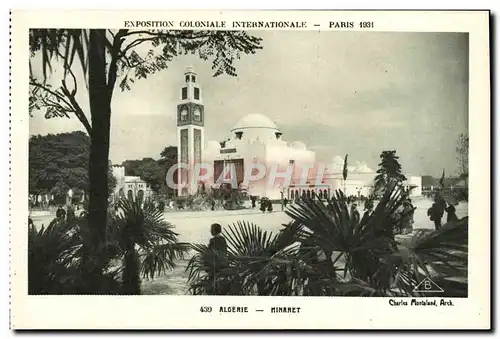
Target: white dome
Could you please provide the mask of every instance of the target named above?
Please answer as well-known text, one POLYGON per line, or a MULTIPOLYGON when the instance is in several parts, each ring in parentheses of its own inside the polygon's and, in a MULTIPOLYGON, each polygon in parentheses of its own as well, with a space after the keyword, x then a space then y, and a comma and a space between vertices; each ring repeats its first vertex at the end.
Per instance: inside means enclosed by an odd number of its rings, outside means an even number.
POLYGON ((234 135, 231 139, 238 143, 240 138, 246 142, 271 143, 276 142, 281 135, 281 133, 272 120, 265 116, 260 114, 251 114, 241 118, 231 131, 234 135))
POLYGON ((278 131, 278 129, 275 123, 267 117, 261 114, 249 114, 238 121, 238 123, 233 127, 232 131, 244 129, 253 128, 272 129, 278 131))
POLYGON ((295 149, 304 150, 306 150, 306 146, 303 142, 299 141, 295 141, 291 143, 290 146, 291 147, 295 149))

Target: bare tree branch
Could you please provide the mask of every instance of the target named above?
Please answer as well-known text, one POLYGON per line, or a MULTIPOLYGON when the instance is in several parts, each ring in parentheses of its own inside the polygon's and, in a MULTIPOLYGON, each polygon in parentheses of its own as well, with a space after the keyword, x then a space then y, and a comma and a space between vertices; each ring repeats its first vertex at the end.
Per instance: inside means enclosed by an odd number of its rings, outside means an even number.
POLYGON ((108 31, 113 39, 115 38, 115 34, 113 33, 111 29, 108 29, 108 31))
POLYGON ((55 108, 66 116, 68 117, 67 112, 75 113, 74 114, 80 121, 90 135, 91 126, 85 114, 77 102, 73 93, 76 93, 76 89, 70 92, 67 87, 65 80, 62 81, 62 85, 61 90, 64 95, 62 95, 56 91, 52 90, 48 87, 41 84, 31 79, 30 85, 35 87, 41 89, 50 95, 62 101, 66 105, 64 105, 48 98, 40 98, 44 107, 51 107, 55 108))
POLYGON ((133 41, 125 47, 121 53, 123 54, 121 55, 126 55, 127 52, 131 49, 145 42, 150 41, 157 39, 157 37, 152 37, 150 38, 143 38, 137 39, 133 41))
POLYGON ((113 40, 113 44, 111 50, 110 49, 111 55, 111 60, 109 69, 108 74, 108 85, 107 83, 109 95, 110 101, 112 96, 115 85, 117 77, 118 67, 117 67, 121 52, 121 48, 124 38, 123 38, 127 31, 128 30, 119 30, 113 40))
POLYGON ((90 124, 85 114, 81 108, 73 95, 67 89, 65 81, 63 79, 63 86, 61 89, 63 93, 70 101, 74 110, 73 112, 74 112, 77 117, 84 126, 88 134, 90 135, 92 129, 90 124))
POLYGON ((71 106, 71 105, 65 98, 65 97, 58 93, 43 85, 32 80, 30 82, 31 87, 32 86, 34 86, 43 90, 47 92, 56 97, 57 97, 69 106, 71 106))

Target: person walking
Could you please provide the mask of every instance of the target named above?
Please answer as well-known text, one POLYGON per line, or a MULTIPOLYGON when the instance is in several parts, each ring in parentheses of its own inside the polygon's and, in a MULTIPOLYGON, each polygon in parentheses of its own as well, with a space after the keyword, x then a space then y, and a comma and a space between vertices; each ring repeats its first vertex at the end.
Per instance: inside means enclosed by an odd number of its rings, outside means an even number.
POLYGON ((251 203, 252 209, 255 209, 256 205, 256 198, 255 196, 251 196, 250 199, 251 199, 251 203))
POLYGON ((441 221, 445 211, 446 203, 443 198, 438 195, 438 196, 435 197, 433 205, 429 208, 427 213, 430 218, 430 220, 434 222, 435 226, 436 231, 437 230, 441 229, 441 221), (444 205, 443 207, 443 203, 444 201, 444 205))
POLYGON ((362 223, 366 222, 369 217, 373 211, 373 201, 371 200, 366 200, 365 203, 365 211, 361 220, 361 224, 362 223))
POLYGON ((358 210, 357 209, 357 204, 355 201, 351 206, 350 216, 352 221, 355 223, 353 224, 358 224, 360 220, 360 214, 358 210))
POLYGON ((445 210, 447 214, 447 223, 450 222, 458 220, 458 218, 456 214, 456 209, 454 205, 453 204, 449 204, 447 208, 445 210))

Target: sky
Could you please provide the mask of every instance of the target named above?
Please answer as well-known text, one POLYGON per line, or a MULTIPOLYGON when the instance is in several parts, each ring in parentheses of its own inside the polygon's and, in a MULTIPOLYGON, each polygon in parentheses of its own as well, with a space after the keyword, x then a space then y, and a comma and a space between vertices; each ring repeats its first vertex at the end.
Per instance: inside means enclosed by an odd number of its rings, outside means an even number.
MULTIPOLYGON (((116 164, 128 159, 157 158, 165 146, 176 145, 176 110, 186 67, 192 65, 197 72, 205 110, 205 140, 220 140, 230 136, 229 130, 244 116, 254 113, 264 114, 274 121, 283 134, 283 141, 303 141, 308 148, 316 152, 317 161, 329 163, 334 156, 349 154, 350 162, 360 161, 375 169, 379 162, 379 155, 384 150, 396 150, 404 172, 413 175, 429 175, 440 176, 444 168, 448 176, 456 174, 458 167, 455 148, 459 135, 468 131, 468 35, 460 33, 420 33, 309 31, 275 31, 251 31, 262 38, 263 49, 252 55, 244 55, 234 63, 238 77, 224 76, 214 77, 210 62, 201 60, 195 56, 179 56, 170 63, 168 68, 133 84, 131 90, 123 92, 117 87, 113 96, 110 159, 116 164)), ((60 133, 84 129, 76 118, 61 118, 45 119, 43 112, 35 112, 30 119, 30 134, 60 133)), ((78 84, 78 99, 85 111, 90 111, 84 82, 78 84)), ((32 62, 33 70, 40 69, 40 60, 35 58, 32 62)))

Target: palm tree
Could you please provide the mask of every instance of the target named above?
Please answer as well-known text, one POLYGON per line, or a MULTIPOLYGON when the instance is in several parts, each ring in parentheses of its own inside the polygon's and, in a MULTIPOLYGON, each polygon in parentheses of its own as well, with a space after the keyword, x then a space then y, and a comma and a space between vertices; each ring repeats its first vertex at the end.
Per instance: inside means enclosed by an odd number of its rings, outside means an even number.
POLYGON ((463 282, 467 271, 467 218, 445 225, 442 230, 426 233, 418 233, 405 242, 394 236, 395 212, 406 198, 399 185, 389 183, 381 200, 370 215, 357 222, 349 218, 347 197, 339 190, 326 204, 307 197, 291 207, 286 212, 293 220, 278 234, 263 232, 258 226, 241 223, 229 227, 224 233, 229 245, 228 267, 221 269, 213 279, 207 272, 215 255, 202 245, 194 245, 195 254, 188 265, 190 286, 193 294, 293 295, 340 296, 408 296, 420 295, 415 288, 426 276, 451 288, 447 292, 451 296, 467 295, 467 284, 463 282))
POLYGON ((396 154, 395 149, 390 151, 383 151, 380 156, 381 160, 379 164, 379 168, 376 175, 374 185, 374 190, 376 194, 381 194, 381 192, 390 182, 401 183, 407 179, 402 172, 401 166, 398 160, 399 158, 396 154))
POLYGON ((301 285, 297 281, 301 279, 293 265, 299 263, 298 241, 302 233, 298 224, 291 225, 278 234, 262 230, 253 223, 238 222, 222 231, 228 243, 227 265, 210 274, 215 262, 221 262, 221 254, 214 251, 203 245, 195 244, 191 245, 195 253, 188 264, 190 291, 193 294, 259 295, 291 295, 296 294, 295 288, 301 285))
POLYGON ((177 233, 173 232, 173 225, 163 220, 163 213, 157 210, 150 199, 143 203, 139 200, 120 200, 118 204, 118 212, 116 216, 108 215, 108 223, 107 238, 102 251, 107 256, 101 256, 99 265, 103 267, 103 273, 89 285, 88 273, 90 265, 95 266, 86 259, 88 244, 93 241, 88 226, 88 217, 68 217, 64 220, 56 219, 50 223, 48 227, 41 227, 39 231, 34 226, 30 226, 28 237, 28 260, 29 294, 86 294, 91 287, 96 294, 120 294, 135 295, 141 292, 141 277, 151 279, 175 267, 175 260, 182 258, 189 246, 177 241, 177 233), (98 290, 93 286, 99 286, 98 290))
MULTIPOLYGON (((87 277, 86 261, 82 260, 84 245, 90 241, 86 217, 73 217, 69 216, 65 219, 55 218, 47 227, 42 226, 38 231, 34 225, 30 225, 28 233, 28 294, 33 295, 85 294, 89 289, 87 277)), ((94 283, 101 288, 94 292, 100 294, 120 294, 120 289, 117 271, 112 269, 109 264, 113 252, 108 251, 107 263, 103 272, 94 283)))
POLYGON ((111 115, 111 104, 116 89, 127 90, 137 79, 143 79, 158 71, 166 69, 175 56, 194 52, 203 60, 213 59, 214 76, 225 74, 236 76, 236 70, 232 63, 243 54, 253 54, 262 48, 261 39, 250 35, 245 32, 231 31, 144 30, 66 29, 31 29, 29 33, 29 45, 31 56, 40 55, 43 74, 42 79, 37 79, 33 73, 30 59, 30 90, 29 109, 30 113, 46 107, 46 118, 75 116, 82 124, 89 135, 91 140, 89 159, 89 206, 88 213, 91 241, 86 246, 84 260, 88 261, 89 294, 93 294, 100 286, 91 284, 98 280, 104 268, 106 229, 108 202, 108 165, 110 141, 111 115), (61 65, 63 77, 59 85, 53 86, 48 79, 53 66, 61 65), (82 89, 77 84, 85 84, 89 100, 89 112, 85 111, 78 99, 82 89), (137 49, 150 45, 150 49, 145 57, 138 54, 137 49), (164 47, 156 53, 153 47, 164 47))
POLYGON ((179 243, 177 239, 178 234, 173 231, 174 225, 164 220, 163 212, 156 208, 152 200, 132 199, 122 199, 117 204, 118 210, 117 215, 112 218, 109 232, 110 242, 115 242, 118 249, 118 257, 122 262, 122 274, 123 294, 138 295, 141 291, 141 277, 150 279, 171 269, 175 268, 175 260, 182 258, 189 248, 187 244, 179 243))

